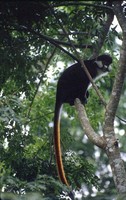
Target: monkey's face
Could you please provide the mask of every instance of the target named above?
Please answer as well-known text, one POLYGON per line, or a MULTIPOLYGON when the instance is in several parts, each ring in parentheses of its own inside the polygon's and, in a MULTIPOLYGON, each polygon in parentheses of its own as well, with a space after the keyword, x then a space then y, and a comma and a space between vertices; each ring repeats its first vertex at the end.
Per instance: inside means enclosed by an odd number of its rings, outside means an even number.
POLYGON ((110 55, 106 54, 104 54, 102 55, 97 57, 97 60, 96 58, 95 62, 97 65, 97 66, 99 69, 100 70, 104 73, 105 72, 109 72, 111 69, 110 64, 112 63, 112 59, 110 55))

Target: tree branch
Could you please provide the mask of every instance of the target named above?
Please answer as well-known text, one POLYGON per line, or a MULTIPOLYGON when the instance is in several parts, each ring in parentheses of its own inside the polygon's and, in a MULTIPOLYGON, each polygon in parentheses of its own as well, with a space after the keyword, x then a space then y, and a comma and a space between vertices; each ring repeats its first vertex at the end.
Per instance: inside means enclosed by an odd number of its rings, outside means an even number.
POLYGON ((79 99, 75 99, 75 105, 76 109, 78 112, 78 116, 81 123, 82 127, 85 131, 85 133, 91 142, 97 146, 103 149, 105 149, 106 145, 105 140, 97 134, 95 132, 91 126, 86 114, 85 108, 84 107, 81 103, 79 99))
MULTIPOLYGON (((51 40, 54 40, 55 43, 60 45, 67 46, 71 47, 71 43, 67 42, 60 41, 55 39, 56 40, 52 39, 51 37, 51 40)), ((79 44, 75 44, 73 45, 77 48, 91 48, 94 46, 87 44, 81 44, 77 45, 79 44)), ((70 35, 72 35, 71 33, 70 35)))
POLYGON ((48 42, 61 50, 72 58, 78 62, 78 60, 74 55, 70 53, 58 44, 57 43, 55 40, 48 36, 44 35, 37 31, 35 31, 32 29, 28 29, 28 28, 24 26, 20 26, 20 29, 16 27, 16 30, 19 31, 29 32, 36 35, 40 38, 48 42))
POLYGON ((113 9, 109 6, 105 5, 98 5, 97 3, 97 5, 93 3, 87 3, 80 1, 77 2, 73 1, 68 1, 70 2, 65 1, 60 3, 58 2, 57 4, 57 2, 54 4, 52 4, 52 7, 69 6, 78 6, 76 5, 83 6, 89 6, 90 8, 90 6, 98 8, 102 8, 103 10, 103 8, 109 10, 110 11, 113 9))
POLYGON ((113 127, 114 120, 116 113, 116 112, 119 102, 123 85, 126 75, 126 18, 124 17, 124 13, 123 13, 121 8, 120 1, 115 1, 114 4, 114 11, 116 15, 121 27, 122 27, 123 33, 123 41, 120 53, 119 66, 118 70, 114 83, 111 96, 108 104, 106 109, 106 113, 105 124, 104 128, 111 127, 113 127))

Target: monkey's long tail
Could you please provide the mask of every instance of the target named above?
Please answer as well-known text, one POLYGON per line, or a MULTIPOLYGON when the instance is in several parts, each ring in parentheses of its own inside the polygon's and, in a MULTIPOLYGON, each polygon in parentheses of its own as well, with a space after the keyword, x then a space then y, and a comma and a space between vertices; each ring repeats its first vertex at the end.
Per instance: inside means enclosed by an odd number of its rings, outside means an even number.
POLYGON ((54 140, 55 154, 57 166, 58 174, 59 177, 62 182, 63 183, 67 185, 69 188, 69 185, 65 175, 65 173, 62 160, 61 148, 60 141, 60 112, 62 107, 62 103, 58 103, 56 102, 55 108, 54 123, 54 140))

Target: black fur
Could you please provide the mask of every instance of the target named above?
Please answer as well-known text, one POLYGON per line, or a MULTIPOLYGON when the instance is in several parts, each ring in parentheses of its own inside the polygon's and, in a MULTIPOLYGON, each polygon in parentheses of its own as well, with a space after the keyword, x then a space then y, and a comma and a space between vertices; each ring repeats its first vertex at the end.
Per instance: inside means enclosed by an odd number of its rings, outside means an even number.
MULTIPOLYGON (((56 100, 58 104, 69 103, 70 105, 74 105, 74 102, 76 98, 79 98, 83 104, 85 104, 89 95, 87 89, 90 83, 90 82, 83 68, 82 68, 80 63, 77 63, 69 67, 64 71, 59 79, 57 86, 57 91, 56 100)), ((108 71, 110 70, 108 68, 111 63, 112 63, 112 58, 108 55, 104 54, 100 56, 99 56, 95 59, 89 60, 85 60, 84 63, 86 66, 92 78, 94 79, 99 75, 99 71, 103 74, 108 71), (98 66, 97 61, 102 61, 102 68, 98 66)))

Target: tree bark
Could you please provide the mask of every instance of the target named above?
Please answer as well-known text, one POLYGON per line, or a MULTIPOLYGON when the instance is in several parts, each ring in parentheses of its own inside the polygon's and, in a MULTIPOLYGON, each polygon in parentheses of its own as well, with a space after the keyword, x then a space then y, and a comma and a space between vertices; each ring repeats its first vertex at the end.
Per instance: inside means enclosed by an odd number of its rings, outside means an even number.
POLYGON ((108 155, 109 163, 110 163, 116 188, 119 193, 126 193, 126 173, 125 169, 124 164, 121 158, 117 140, 115 135, 114 128, 114 121, 120 98, 123 85, 126 75, 126 19, 123 12, 120 1, 116 1, 112 4, 114 4, 114 12, 122 28, 123 36, 122 47, 121 47, 119 63, 118 70, 114 83, 114 84, 110 99, 106 109, 105 123, 103 128, 104 132, 104 137, 106 140, 107 145, 106 148, 106 154, 108 155))

